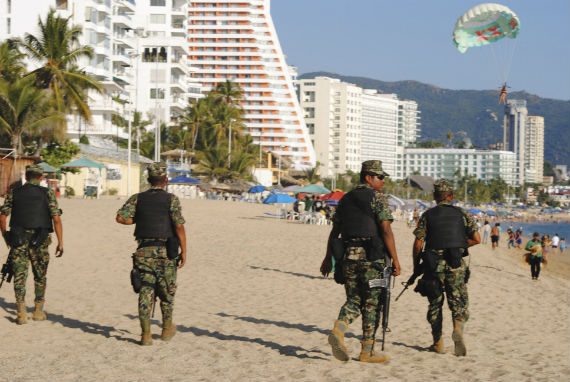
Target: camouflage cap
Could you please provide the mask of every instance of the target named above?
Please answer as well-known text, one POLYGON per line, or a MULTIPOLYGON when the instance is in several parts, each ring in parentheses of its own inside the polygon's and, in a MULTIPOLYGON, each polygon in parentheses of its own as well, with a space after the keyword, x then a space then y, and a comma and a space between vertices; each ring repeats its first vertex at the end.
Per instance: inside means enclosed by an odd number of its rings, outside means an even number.
POLYGON ((434 182, 434 192, 442 192, 449 191, 453 192, 454 191, 453 187, 453 183, 450 180, 443 178, 434 182))
POLYGON ((361 169, 361 173, 365 172, 380 175, 388 176, 390 175, 383 171, 382 166, 382 161, 378 160, 370 160, 362 162, 362 166, 361 169))
POLYGON ((154 162, 147 167, 148 175, 149 176, 167 176, 167 171, 166 164, 163 162, 154 162))
POLYGON ((26 168, 26 173, 33 173, 41 175, 44 173, 44 169, 40 166, 36 164, 34 165, 27 165, 26 168))

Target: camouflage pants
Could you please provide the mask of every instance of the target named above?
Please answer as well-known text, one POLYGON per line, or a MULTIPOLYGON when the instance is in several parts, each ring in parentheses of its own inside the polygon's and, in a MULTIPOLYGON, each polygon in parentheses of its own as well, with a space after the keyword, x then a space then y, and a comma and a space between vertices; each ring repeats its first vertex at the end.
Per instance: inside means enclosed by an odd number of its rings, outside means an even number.
POLYGON ((47 271, 49 260, 49 256, 48 247, 52 240, 49 237, 40 247, 35 249, 30 247, 28 241, 22 246, 11 248, 9 255, 12 261, 14 274, 14 287, 16 302, 21 303, 25 302, 27 276, 30 262, 34 278, 35 292, 35 302, 43 302, 45 298, 46 285, 47 279, 47 271))
MULTIPOLYGON (((349 325, 351 323, 362 314, 362 318, 363 340, 373 340, 375 336, 376 324, 379 320, 379 315, 383 305, 383 289, 379 288, 369 289, 368 280, 380 278, 381 271, 374 267, 372 262, 364 260, 344 260, 343 270, 345 274, 346 278, 345 290, 347 298, 339 313, 338 320, 345 322, 349 325)), ((383 265, 383 260, 373 262, 383 265)))
MULTIPOLYGON (((447 265, 447 261, 440 259, 433 277, 440 282, 440 287, 447 297, 449 309, 451 309, 453 320, 465 322, 469 319, 467 286, 464 281, 467 267, 463 259, 460 267, 454 269, 447 265)), ((434 338, 442 334, 442 314, 444 298, 444 294, 442 292, 440 296, 434 299, 429 299, 429 305, 427 315, 427 319, 432 328, 432 334, 434 338)))
POLYGON ((165 247, 152 246, 138 249, 136 253, 135 266, 141 271, 143 284, 139 294, 138 311, 139 309, 139 319, 144 320, 150 320, 155 297, 155 293, 160 300, 160 304, 163 320, 171 320, 173 315, 174 299, 176 288, 176 279, 177 273, 176 260, 171 260, 167 258, 165 247))

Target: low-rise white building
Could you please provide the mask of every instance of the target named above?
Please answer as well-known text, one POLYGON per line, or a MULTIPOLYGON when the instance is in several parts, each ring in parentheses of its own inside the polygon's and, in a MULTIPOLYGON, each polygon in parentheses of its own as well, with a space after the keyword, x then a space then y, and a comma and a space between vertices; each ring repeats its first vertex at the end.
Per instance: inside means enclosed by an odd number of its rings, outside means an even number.
POLYGON ((514 186, 519 185, 518 170, 518 163, 515 152, 494 150, 466 149, 444 148, 404 148, 404 172, 406 176, 416 172, 422 175, 433 177, 434 179, 447 178, 455 178, 458 174, 462 175, 474 175, 478 180, 487 181, 500 178, 510 185, 514 186))

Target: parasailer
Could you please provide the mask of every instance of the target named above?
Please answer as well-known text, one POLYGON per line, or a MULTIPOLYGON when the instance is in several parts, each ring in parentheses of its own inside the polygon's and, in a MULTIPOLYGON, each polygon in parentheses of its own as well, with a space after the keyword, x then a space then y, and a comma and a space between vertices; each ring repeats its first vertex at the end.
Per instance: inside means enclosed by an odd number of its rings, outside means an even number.
MULTIPOLYGON (((515 40, 520 30, 520 21, 515 13, 504 5, 492 3, 486 3, 475 6, 466 12, 457 20, 453 33, 453 41, 456 47, 461 53, 465 53, 469 48, 490 45, 506 37, 515 40)), ((500 89, 499 102, 505 104, 507 95, 507 79, 510 68, 510 62, 514 53, 514 46, 512 52, 507 52, 506 62, 496 63, 503 75, 502 80, 503 85, 500 89)), ((494 46, 490 46, 496 61, 497 59, 493 47, 494 46)))

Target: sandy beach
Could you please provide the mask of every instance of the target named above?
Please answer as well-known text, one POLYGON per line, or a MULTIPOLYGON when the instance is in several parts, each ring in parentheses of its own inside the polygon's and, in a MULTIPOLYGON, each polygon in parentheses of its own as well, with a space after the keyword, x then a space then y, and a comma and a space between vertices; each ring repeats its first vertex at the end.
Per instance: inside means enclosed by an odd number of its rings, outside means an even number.
MULTIPOLYGON (((159 341, 161 314, 158 307, 153 320, 154 346, 139 347, 140 329, 137 314, 137 297, 130 285, 131 253, 136 249, 131 227, 115 224, 115 211, 125 202, 123 197, 96 200, 67 199, 59 201, 64 213, 64 257, 50 260, 46 301, 47 321, 16 325, 13 284, 5 284, 0 291, 0 330, 2 341, 0 352, 0 381, 411 381, 568 381, 570 377, 570 291, 568 258, 554 255, 538 281, 531 281, 529 267, 521 261, 523 250, 507 250, 504 239, 499 250, 491 251, 491 244, 474 247, 471 251, 472 276, 469 285, 471 319, 466 325, 467 358, 454 357, 451 336, 452 323, 448 307, 444 311, 444 337, 447 353, 440 355, 425 351, 431 343, 430 327, 426 320, 427 300, 409 289, 397 303, 393 299, 385 351, 392 361, 378 365, 357 362, 361 330, 360 319, 351 325, 346 341, 353 359, 346 363, 337 362, 332 356, 326 337, 344 301, 344 290, 331 279, 322 278, 318 272, 331 226, 307 225, 273 218, 263 213, 275 213, 275 207, 249 203, 203 200, 182 200, 189 246, 189 262, 179 273, 174 316, 180 332, 168 343, 159 341)), ((397 295, 411 273, 412 230, 402 222, 394 222, 393 227, 403 273, 397 280, 393 295, 397 295)), ((33 302, 33 283, 31 273, 28 278, 27 306, 31 316, 33 302)), ((2 241, 0 260, 6 261, 7 249, 2 241)))

